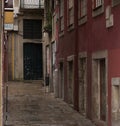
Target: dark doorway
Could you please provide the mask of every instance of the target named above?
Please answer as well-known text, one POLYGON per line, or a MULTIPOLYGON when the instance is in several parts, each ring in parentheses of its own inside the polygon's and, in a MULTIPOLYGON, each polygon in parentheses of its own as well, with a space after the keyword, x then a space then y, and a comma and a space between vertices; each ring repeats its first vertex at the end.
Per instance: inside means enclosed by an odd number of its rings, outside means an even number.
POLYGON ((105 59, 101 59, 99 62, 101 63, 99 63, 100 67, 100 116, 101 120, 106 121, 106 70, 105 59))
POLYGON ((59 75, 60 79, 59 82, 60 82, 59 87, 60 89, 59 88, 60 92, 59 94, 60 96, 59 97, 63 99, 64 99, 64 65, 62 61, 60 64, 60 77, 59 75))
POLYGON ((74 90, 73 86, 74 78, 73 70, 74 72, 73 65, 73 61, 69 61, 68 64, 68 103, 72 105, 74 101, 73 96, 73 88, 74 90))
POLYGON ((23 47, 24 61, 24 80, 38 80, 42 79, 43 75, 43 66, 42 51, 42 44, 30 43, 24 43, 23 47))

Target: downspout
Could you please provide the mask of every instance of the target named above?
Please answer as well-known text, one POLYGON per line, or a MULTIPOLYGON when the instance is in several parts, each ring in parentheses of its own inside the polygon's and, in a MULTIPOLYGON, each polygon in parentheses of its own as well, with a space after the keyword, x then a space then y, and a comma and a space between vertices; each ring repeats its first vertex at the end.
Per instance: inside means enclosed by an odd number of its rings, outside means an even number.
POLYGON ((56 43, 55 41, 56 47, 56 54, 55 67, 55 71, 56 77, 55 81, 56 87, 55 86, 56 90, 55 93, 55 97, 58 97, 59 95, 59 89, 58 76, 58 71, 59 67, 58 69, 59 65, 58 59, 59 51, 58 45, 59 43, 59 25, 58 21, 59 9, 59 1, 57 0, 55 0, 55 9, 56 23, 56 34, 55 39, 56 43))
POLYGON ((75 54, 74 61, 74 109, 78 111, 79 109, 79 88, 78 73, 78 51, 79 47, 77 46, 79 46, 78 41, 78 1, 74 0, 74 17, 75 31, 75 38, 74 53, 75 54))
POLYGON ((1 8, 0 12, 1 11, 0 13, 2 14, 0 14, 1 18, 0 28, 1 32, 1 42, 0 51, 1 55, 0 59, 1 57, 0 68, 0 82, 1 80, 0 85, 1 83, 0 88, 0 103, 1 101, 0 108, 0 114, 1 112, 0 119, 0 126, 3 126, 4 119, 3 121, 4 117, 4 102, 5 104, 4 97, 4 93, 5 89, 4 80, 3 82, 4 78, 4 75, 3 77, 4 73, 4 63, 3 65, 4 61, 4 0, 1 0, 0 4, 1 8))
MULTIPOLYGON (((110 81, 108 81, 108 79, 107 79, 107 87, 109 88, 107 90, 109 91, 107 92, 108 94, 107 93, 108 97, 107 97, 107 106, 106 107, 107 108, 107 126, 112 126, 112 87, 111 87, 111 84, 109 83, 110 81)), ((106 5, 111 7, 111 13, 112 13, 112 3, 114 1, 108 0, 108 5, 106 5)), ((107 78, 109 78, 109 72, 107 76, 107 78)), ((105 8, 105 10, 107 9, 105 8)), ((108 65, 109 68, 109 65, 108 65)), ((109 70, 109 69, 106 69, 109 70)), ((108 72, 108 71, 107 71, 108 72)))

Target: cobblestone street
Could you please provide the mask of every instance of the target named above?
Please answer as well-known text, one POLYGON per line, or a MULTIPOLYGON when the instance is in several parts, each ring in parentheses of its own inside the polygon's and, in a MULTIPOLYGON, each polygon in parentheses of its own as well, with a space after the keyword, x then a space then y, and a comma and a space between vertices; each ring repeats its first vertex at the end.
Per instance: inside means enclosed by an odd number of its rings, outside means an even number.
POLYGON ((54 98, 54 95, 51 93, 46 92, 45 88, 41 85, 38 83, 23 83, 19 82, 15 83, 16 82, 11 82, 9 83, 8 84, 8 114, 7 119, 5 122, 6 124, 4 125, 9 126, 94 126, 91 122, 83 117, 77 112, 72 109, 69 105, 62 101, 62 100, 54 98))

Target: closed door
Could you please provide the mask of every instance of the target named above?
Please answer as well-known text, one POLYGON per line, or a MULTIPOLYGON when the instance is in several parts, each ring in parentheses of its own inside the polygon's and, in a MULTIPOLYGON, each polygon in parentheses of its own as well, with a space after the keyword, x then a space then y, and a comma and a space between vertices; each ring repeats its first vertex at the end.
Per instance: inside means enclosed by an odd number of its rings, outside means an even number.
POLYGON ((24 61, 24 79, 27 80, 40 80, 43 76, 43 68, 42 53, 42 44, 26 43, 25 43, 23 47, 24 61))

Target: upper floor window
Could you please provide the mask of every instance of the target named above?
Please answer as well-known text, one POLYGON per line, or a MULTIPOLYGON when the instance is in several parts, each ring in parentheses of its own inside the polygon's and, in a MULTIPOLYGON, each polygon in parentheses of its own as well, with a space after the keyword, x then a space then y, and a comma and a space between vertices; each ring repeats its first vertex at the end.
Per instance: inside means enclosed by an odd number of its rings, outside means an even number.
POLYGON ((23 22, 23 38, 26 39, 41 39, 42 37, 42 20, 36 20, 24 19, 23 22))
POLYGON ((94 3, 93 9, 96 9, 102 6, 102 0, 94 0, 93 5, 94 3))
POLYGON ((68 0, 68 25, 69 27, 73 25, 74 21, 74 0, 68 0))
POLYGON ((60 0, 60 9, 59 7, 60 15, 60 29, 59 29, 61 33, 64 29, 64 0, 60 0))
POLYGON ((112 0, 112 5, 115 6, 119 4, 120 4, 120 0, 112 0))
POLYGON ((79 25, 84 24, 87 20, 87 0, 78 0, 78 13, 79 25))
POLYGON ((8 9, 13 9, 13 0, 4 0, 4 8, 10 10, 8 9))
POLYGON ((104 12, 104 0, 92 0, 93 4, 92 3, 93 7, 92 5, 93 10, 93 14, 92 12, 93 17, 99 15, 104 12))
POLYGON ((79 16, 78 14, 79 19, 85 17, 87 14, 87 0, 79 0, 78 3, 78 7, 79 13, 78 11, 79 16))

